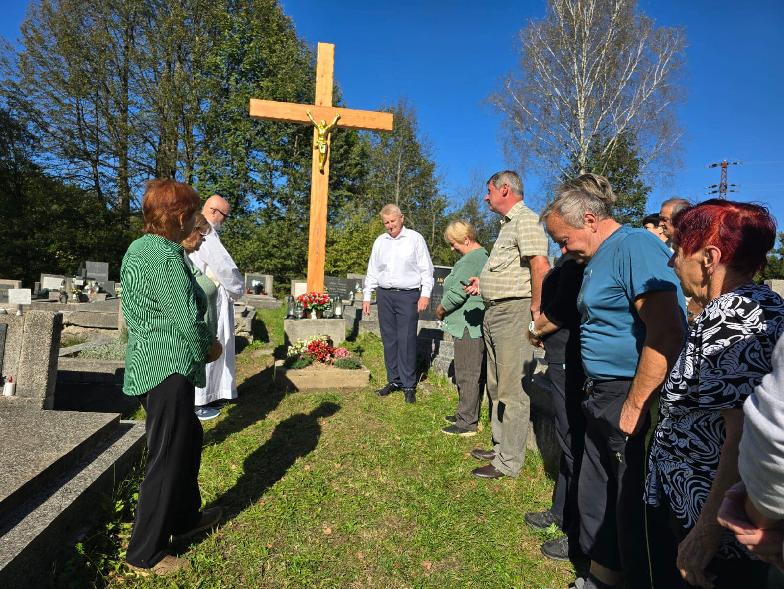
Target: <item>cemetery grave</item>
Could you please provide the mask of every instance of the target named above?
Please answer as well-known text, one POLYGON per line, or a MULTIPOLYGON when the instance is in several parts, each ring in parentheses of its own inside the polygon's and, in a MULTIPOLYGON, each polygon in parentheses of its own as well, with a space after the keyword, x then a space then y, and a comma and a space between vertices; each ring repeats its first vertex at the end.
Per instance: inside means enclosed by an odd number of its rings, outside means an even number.
POLYGON ((16 383, 15 396, 0 396, 0 439, 4 440, 4 451, 0 455, 0 569, 0 587, 44 586, 49 581, 49 569, 46 565, 78 538, 96 515, 95 502, 111 490, 114 485, 140 457, 144 439, 143 423, 122 421, 117 413, 92 413, 53 410, 62 315, 53 312, 32 310, 19 315, 0 315, 0 355, 3 377, 13 376, 16 383))

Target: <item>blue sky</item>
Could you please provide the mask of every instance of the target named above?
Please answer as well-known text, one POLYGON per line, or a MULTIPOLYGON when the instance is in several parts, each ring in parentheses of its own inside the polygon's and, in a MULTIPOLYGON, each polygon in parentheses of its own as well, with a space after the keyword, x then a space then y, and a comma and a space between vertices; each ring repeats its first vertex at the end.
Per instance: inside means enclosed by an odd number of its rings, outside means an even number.
MULTIPOLYGON (((347 107, 370 110, 405 99, 416 111, 422 137, 429 143, 447 194, 454 199, 464 197, 475 183, 507 165, 500 142, 501 116, 485 101, 507 73, 515 68, 518 58, 517 32, 530 20, 544 16, 545 0, 441 0, 319 0, 280 0, 285 12, 292 18, 299 35, 314 48, 318 40, 336 44, 335 73, 347 107)), ((661 25, 685 27, 688 41, 686 69, 682 78, 687 100, 678 110, 683 133, 681 144, 682 164, 668 181, 648 178, 654 187, 648 210, 657 210, 661 200, 675 194, 703 200, 706 186, 718 182, 718 170, 708 170, 707 164, 724 159, 744 161, 744 165, 730 168, 730 181, 740 185, 740 192, 731 198, 768 204, 784 231, 784 164, 784 100, 784 69, 780 61, 784 53, 784 3, 779 0, 756 0, 750 3, 722 0, 640 0, 641 9, 661 25)), ((5 17, 0 24, 0 34, 15 40, 27 1, 0 0, 5 17)), ((543 198, 541 178, 523 177, 533 202, 543 198)))

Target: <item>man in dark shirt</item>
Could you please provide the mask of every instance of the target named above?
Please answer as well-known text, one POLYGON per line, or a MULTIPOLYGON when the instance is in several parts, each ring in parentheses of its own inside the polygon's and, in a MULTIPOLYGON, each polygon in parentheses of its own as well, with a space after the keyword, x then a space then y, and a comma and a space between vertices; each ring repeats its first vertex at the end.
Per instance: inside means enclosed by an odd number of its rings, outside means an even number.
POLYGON ((540 549, 545 556, 560 560, 580 557, 577 494, 577 483, 584 442, 585 420, 581 406, 585 378, 580 351, 580 317, 577 308, 577 299, 582 283, 584 267, 568 255, 562 257, 544 279, 542 287, 542 313, 529 327, 529 338, 534 345, 542 344, 545 350, 548 367, 547 375, 552 384, 555 430, 562 453, 551 506, 548 511, 525 514, 525 521, 536 528, 545 529, 554 524, 564 531, 565 535, 545 542, 540 549))

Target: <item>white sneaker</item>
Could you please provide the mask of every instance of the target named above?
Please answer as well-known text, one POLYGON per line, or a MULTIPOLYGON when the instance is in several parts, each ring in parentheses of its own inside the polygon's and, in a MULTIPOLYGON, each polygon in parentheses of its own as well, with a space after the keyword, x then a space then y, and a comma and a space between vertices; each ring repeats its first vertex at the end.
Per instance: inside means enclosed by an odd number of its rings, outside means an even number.
POLYGON ((210 420, 216 418, 220 414, 219 410, 212 408, 208 406, 200 406, 195 409, 196 415, 199 420, 204 421, 210 420))

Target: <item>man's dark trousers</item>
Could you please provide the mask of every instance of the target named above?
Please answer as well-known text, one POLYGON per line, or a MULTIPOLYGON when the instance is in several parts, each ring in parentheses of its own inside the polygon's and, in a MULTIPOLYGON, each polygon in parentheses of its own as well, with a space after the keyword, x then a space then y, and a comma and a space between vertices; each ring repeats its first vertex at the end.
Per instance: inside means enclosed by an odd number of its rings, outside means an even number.
POLYGON ((418 316, 417 305, 420 295, 420 290, 402 290, 378 288, 376 294, 380 328, 384 351, 384 356, 388 382, 398 384, 403 388, 414 388, 417 382, 416 377, 416 345, 418 316))
POLYGON ((578 479, 584 449, 585 427, 585 417, 582 410, 584 375, 581 369, 571 366, 567 369, 563 363, 549 363, 547 375, 552 385, 552 395, 557 440, 562 451, 556 483, 554 488, 551 512, 562 521, 561 527, 568 536, 570 554, 578 554, 580 550, 579 545, 579 530, 580 526, 578 502, 578 479))
POLYGON ((648 589, 651 585, 646 541, 645 508, 643 497, 645 478, 645 440, 651 417, 646 414, 643 426, 637 434, 627 437, 620 430, 620 412, 631 385, 631 378, 600 382, 588 380, 586 384, 586 398, 583 404, 586 420, 586 432, 583 458, 580 467, 578 493, 579 513, 581 522, 580 535, 581 549, 594 561, 610 569, 624 572, 625 589, 648 589))

